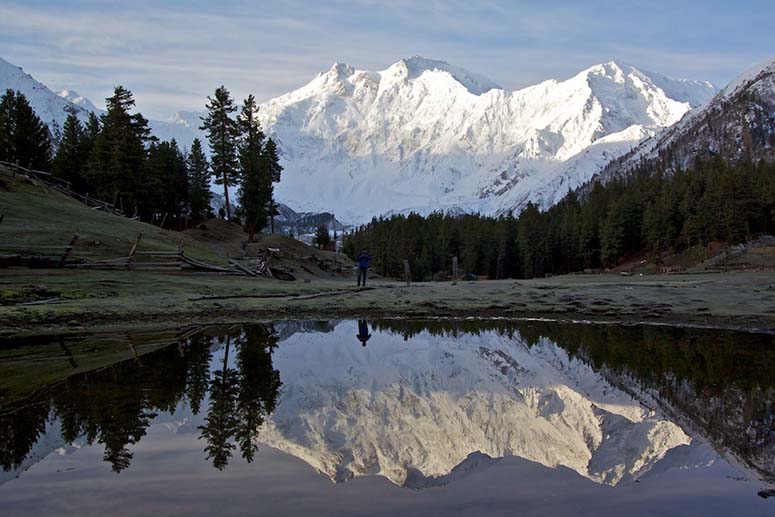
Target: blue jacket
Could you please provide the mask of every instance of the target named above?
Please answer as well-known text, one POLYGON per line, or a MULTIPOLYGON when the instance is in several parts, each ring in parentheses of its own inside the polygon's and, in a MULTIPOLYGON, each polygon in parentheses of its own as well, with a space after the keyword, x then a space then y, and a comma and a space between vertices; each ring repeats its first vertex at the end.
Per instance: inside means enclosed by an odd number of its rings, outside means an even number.
POLYGON ((362 252, 361 252, 357 258, 357 260, 359 268, 366 269, 370 266, 371 257, 368 253, 362 252))

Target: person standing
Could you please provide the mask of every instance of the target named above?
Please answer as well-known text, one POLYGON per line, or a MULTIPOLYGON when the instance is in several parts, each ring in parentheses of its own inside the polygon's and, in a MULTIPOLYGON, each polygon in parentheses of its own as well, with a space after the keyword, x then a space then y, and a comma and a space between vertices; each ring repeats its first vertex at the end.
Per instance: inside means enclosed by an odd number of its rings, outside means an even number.
POLYGON ((371 261, 371 257, 365 247, 360 253, 357 258, 358 268, 358 275, 357 284, 360 288, 361 285, 366 286, 367 274, 369 266, 371 261))

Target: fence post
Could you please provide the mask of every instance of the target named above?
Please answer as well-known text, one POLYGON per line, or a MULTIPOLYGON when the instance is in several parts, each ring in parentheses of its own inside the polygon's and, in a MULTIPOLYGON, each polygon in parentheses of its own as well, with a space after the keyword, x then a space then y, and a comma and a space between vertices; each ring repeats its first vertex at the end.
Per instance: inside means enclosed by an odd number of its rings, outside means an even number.
POLYGON ((126 265, 126 269, 132 269, 135 254, 140 240, 143 234, 139 233, 137 238, 134 242, 130 250, 126 265))
POLYGON ((406 285, 409 286, 411 285, 411 273, 410 269, 409 262, 406 258, 403 262, 404 266, 404 271, 405 275, 406 285))
POLYGON ((62 268, 70 254, 76 242, 79 238, 79 234, 77 232, 71 239, 62 256, 56 268, 62 268))
POLYGON ((453 280, 457 281, 458 279, 458 258, 457 256, 453 256, 452 261, 452 265, 453 273, 452 271, 453 280))
POLYGON ((184 248, 184 239, 181 237, 180 241, 179 239, 178 253, 176 257, 177 264, 179 269, 182 269, 183 262, 184 248))

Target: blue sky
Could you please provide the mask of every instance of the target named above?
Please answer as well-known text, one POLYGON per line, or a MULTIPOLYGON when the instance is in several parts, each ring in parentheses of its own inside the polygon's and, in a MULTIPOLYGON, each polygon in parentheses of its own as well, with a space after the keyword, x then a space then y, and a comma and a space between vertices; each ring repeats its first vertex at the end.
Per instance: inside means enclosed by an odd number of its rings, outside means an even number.
POLYGON ((487 76, 506 89, 520 88, 548 78, 566 78, 592 64, 617 59, 669 76, 709 80, 721 86, 750 66, 775 55, 775 1, 759 1, 561 1, 435 0, 261 1, 129 1, 3 0, 0 4, 0 57, 18 65, 53 89, 72 88, 101 106, 114 85, 122 84, 133 91, 143 114, 160 119, 179 109, 202 109, 204 97, 222 82, 240 99, 252 92, 262 101, 300 86, 339 60, 361 69, 381 70, 403 57, 415 55, 444 60, 487 76))

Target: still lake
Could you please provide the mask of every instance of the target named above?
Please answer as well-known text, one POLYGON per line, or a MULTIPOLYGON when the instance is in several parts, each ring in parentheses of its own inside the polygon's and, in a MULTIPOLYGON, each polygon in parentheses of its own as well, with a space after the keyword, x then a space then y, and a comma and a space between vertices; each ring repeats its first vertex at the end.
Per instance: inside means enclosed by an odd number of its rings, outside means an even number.
POLYGON ((186 330, 27 337, 0 340, 0 515, 622 515, 775 515, 775 336, 761 334, 651 326, 615 326, 503 320, 282 321, 186 330))

